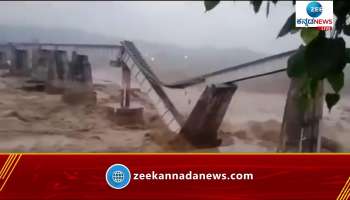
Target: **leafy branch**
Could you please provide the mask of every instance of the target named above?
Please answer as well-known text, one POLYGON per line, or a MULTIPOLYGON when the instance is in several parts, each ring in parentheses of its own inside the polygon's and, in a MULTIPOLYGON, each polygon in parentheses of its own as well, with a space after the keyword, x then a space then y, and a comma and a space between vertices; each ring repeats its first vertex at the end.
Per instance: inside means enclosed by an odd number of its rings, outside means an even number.
MULTIPOLYGON (((343 34, 347 36, 350 36, 350 23, 346 21, 350 15, 350 1, 333 1, 333 11, 337 18, 335 22, 335 29, 333 35, 327 37, 325 32, 310 28, 299 28, 295 27, 295 13, 292 13, 288 18, 278 34, 277 38, 282 37, 288 34, 294 34, 300 31, 300 36, 303 40, 304 44, 301 45, 294 55, 289 57, 287 65, 287 73, 290 78, 298 78, 302 79, 304 83, 299 92, 300 94, 300 101, 303 110, 307 109, 311 102, 315 97, 319 82, 326 79, 333 89, 333 93, 327 93, 325 99, 328 109, 331 110, 333 106, 339 102, 340 98, 340 92, 344 85, 344 70, 347 63, 350 63, 350 49, 346 47, 344 39, 338 35, 343 34)), ((204 1, 206 11, 209 11, 215 8, 221 1, 204 1)), ((250 1, 250 3, 255 13, 258 13, 262 5, 263 1, 250 1)), ((266 10, 266 15, 269 16, 270 4, 271 2, 275 5, 280 1, 265 1, 267 3, 266 10)), ((294 6, 296 1, 291 1, 294 6)))

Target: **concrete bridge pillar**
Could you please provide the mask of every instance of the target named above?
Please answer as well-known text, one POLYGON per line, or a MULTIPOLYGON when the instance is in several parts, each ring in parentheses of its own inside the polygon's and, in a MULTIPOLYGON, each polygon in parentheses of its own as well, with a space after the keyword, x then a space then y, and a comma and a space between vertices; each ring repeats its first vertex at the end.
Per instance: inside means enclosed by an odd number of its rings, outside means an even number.
POLYGON ((64 89, 64 83, 68 69, 68 61, 66 52, 62 51, 54 50, 56 51, 50 51, 49 55, 48 56, 49 61, 46 88, 46 92, 50 93, 51 94, 59 94, 63 93, 64 89))
POLYGON ((213 147, 220 145, 222 141, 218 137, 218 129, 221 124, 231 100, 233 95, 237 89, 237 86, 234 84, 224 84, 218 85, 209 86, 205 89, 190 115, 181 129, 180 134, 184 136, 191 143, 196 146, 201 147, 213 147))
POLYGON ((3 63, 4 61, 4 55, 5 57, 4 52, 0 51, 0 63, 3 63))
POLYGON ((135 106, 131 104, 130 96, 131 90, 131 74, 130 70, 124 62, 120 61, 119 65, 114 65, 121 67, 122 71, 122 80, 121 99, 120 106, 117 106, 117 108, 108 107, 108 111, 113 121, 120 125, 133 125, 137 124, 142 125, 144 124, 144 120, 143 113, 144 109, 143 107, 135 106))
POLYGON ((48 58, 47 67, 48 70, 47 75, 47 79, 45 88, 47 93, 52 94, 58 94, 62 93, 64 88, 63 81, 64 72, 58 69, 61 68, 61 62, 59 62, 57 55, 58 54, 57 51, 51 50, 47 52, 47 60, 48 58))
POLYGON ((280 145, 278 149, 279 152, 319 152, 321 145, 321 138, 319 132, 319 123, 322 118, 323 104, 323 84, 321 81, 318 85, 317 93, 314 101, 310 105, 308 110, 302 111, 299 105, 299 90, 301 86, 302 88, 303 81, 299 79, 292 79, 290 85, 287 98, 284 114, 280 139, 280 145))
POLYGON ((122 68, 122 96, 121 107, 125 108, 129 108, 130 106, 130 95, 131 75, 130 71, 128 67, 124 65, 122 68))
POLYGON ((45 90, 46 92, 50 94, 54 94, 59 93, 56 81, 56 61, 54 55, 54 51, 50 50, 37 49, 33 49, 32 52, 32 65, 33 67, 31 71, 31 80, 27 81, 28 84, 26 86, 32 85, 37 86, 42 86, 45 90))
POLYGON ((56 68, 57 74, 57 79, 61 81, 63 85, 64 80, 68 79, 67 78, 68 71, 69 69, 69 65, 68 56, 66 51, 56 50, 55 53, 56 68))
POLYGON ((96 94, 93 89, 91 66, 88 60, 88 56, 84 55, 79 55, 73 52, 72 56, 72 60, 69 65, 69 68, 67 76, 67 81, 65 81, 64 91, 62 98, 64 102, 72 104, 84 104, 95 105, 97 100, 96 98, 96 94))
POLYGON ((10 73, 11 75, 20 76, 25 76, 30 74, 29 63, 29 57, 28 52, 27 50, 15 49, 14 50, 14 59, 11 67, 10 68, 10 73))
POLYGON ((5 52, 0 51, 0 69, 8 69, 9 67, 6 62, 6 56, 5 52))
POLYGON ((31 74, 31 78, 36 81, 41 82, 45 82, 45 84, 48 80, 48 71, 50 63, 50 54, 49 50, 35 49, 33 51, 33 56, 32 63, 33 61, 33 66, 31 74))

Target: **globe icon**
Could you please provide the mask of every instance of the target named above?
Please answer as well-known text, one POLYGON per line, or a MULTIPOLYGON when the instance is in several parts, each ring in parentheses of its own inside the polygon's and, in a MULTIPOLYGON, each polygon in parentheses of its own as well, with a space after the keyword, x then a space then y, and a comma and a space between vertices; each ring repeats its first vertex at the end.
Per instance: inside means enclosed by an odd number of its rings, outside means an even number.
POLYGON ((114 172, 113 173, 112 178, 114 182, 119 183, 123 182, 124 178, 124 173, 121 171, 116 171, 114 172))
POLYGON ((129 169, 125 165, 119 164, 112 164, 107 170, 105 175, 106 181, 109 186, 114 189, 122 189, 126 187, 130 182, 131 178, 131 173, 129 169))

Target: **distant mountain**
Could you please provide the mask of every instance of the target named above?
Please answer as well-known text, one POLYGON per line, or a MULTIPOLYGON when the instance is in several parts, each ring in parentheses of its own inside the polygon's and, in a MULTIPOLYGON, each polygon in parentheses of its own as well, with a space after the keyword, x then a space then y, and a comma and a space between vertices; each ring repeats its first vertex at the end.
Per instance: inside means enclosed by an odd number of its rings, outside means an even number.
MULTIPOLYGON (((170 44, 166 44, 135 40, 131 38, 109 37, 106 36, 73 29, 53 29, 30 26, 20 26, 22 27, 0 25, 0 43, 13 42, 46 42, 69 43, 89 43, 116 44, 125 39, 133 41, 140 50, 148 63, 149 63, 157 75, 165 82, 172 82, 189 78, 218 70, 268 56, 262 53, 242 48, 220 49, 212 47, 190 48, 186 48, 170 44)), ((240 89, 253 91, 268 92, 285 92, 288 88, 289 80, 285 73, 278 74, 251 80, 245 81, 239 84, 240 89)))
POLYGON ((118 38, 113 38, 93 33, 91 33, 74 29, 52 28, 46 28, 34 26, 16 26, 0 25, 0 43, 13 42, 51 42, 56 43, 60 42, 71 43, 101 43, 106 44, 115 43, 119 43, 118 38))
POLYGON ((160 68, 167 70, 171 68, 192 70, 190 68, 198 73, 204 73, 255 59, 263 56, 262 54, 245 49, 219 49, 211 47, 196 48, 185 48, 170 44, 153 43, 151 42, 135 40, 135 41, 131 38, 110 37, 98 34, 73 29, 59 28, 47 28, 32 26, 16 26, 0 25, 0 43, 13 42, 42 42, 65 43, 91 43, 116 44, 125 39, 134 41, 136 45, 142 52, 146 56, 154 57, 156 59, 154 63, 164 65, 160 68), (184 59, 186 55, 188 59, 184 59))
POLYGON ((266 55, 247 49, 239 49, 235 48, 229 49, 220 49, 212 47, 192 48, 185 48, 174 45, 164 44, 157 44, 141 41, 135 41, 136 46, 141 50, 147 62, 152 66, 162 79, 168 82, 184 79, 204 74, 222 69, 243 63, 264 57, 266 55), (170 78, 165 75, 169 74, 169 70, 172 72, 170 78), (173 73, 178 74, 175 77, 173 73))

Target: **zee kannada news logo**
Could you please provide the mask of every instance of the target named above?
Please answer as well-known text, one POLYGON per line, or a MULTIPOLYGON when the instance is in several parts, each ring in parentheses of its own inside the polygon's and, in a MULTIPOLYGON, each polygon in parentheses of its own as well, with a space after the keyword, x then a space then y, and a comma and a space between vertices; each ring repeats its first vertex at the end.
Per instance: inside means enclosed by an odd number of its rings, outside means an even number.
POLYGON ((320 16, 322 13, 322 5, 318 2, 315 1, 311 2, 307 5, 306 10, 307 10, 307 14, 311 17, 315 18, 320 16))
POLYGON ((333 1, 296 1, 296 27, 320 27, 330 29, 333 27, 333 1))

